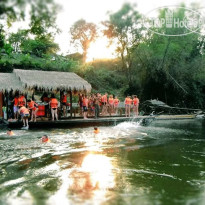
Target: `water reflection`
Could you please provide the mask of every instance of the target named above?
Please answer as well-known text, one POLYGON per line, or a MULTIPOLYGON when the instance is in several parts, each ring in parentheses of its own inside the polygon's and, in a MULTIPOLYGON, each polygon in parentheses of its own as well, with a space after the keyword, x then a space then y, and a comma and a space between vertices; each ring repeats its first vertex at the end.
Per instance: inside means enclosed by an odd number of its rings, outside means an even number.
POLYGON ((113 170, 113 166, 109 157, 99 154, 95 154, 91 153, 87 155, 86 155, 83 160, 79 168, 75 169, 70 173, 69 178, 70 181, 69 190, 72 194, 76 194, 85 199, 95 198, 95 194, 99 194, 99 190, 104 196, 106 193, 106 191, 114 187, 115 185, 113 170))

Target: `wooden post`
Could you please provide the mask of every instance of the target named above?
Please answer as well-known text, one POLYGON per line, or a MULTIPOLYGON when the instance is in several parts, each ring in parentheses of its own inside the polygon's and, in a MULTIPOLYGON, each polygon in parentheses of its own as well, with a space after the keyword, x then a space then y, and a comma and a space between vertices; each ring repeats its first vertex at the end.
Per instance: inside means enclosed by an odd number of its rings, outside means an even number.
POLYGON ((120 116, 122 116, 122 108, 120 108, 120 116))
POLYGON ((61 112, 63 112, 62 108, 63 108, 61 101, 62 97, 64 91, 60 90, 60 101, 59 114, 59 116, 60 120, 63 115, 63 113, 61 112))
POLYGON ((9 96, 7 91, 6 94, 6 113, 7 115, 6 120, 8 120, 8 112, 9 114, 8 109, 8 104, 9 96))
POLYGON ((29 93, 26 93, 24 94, 26 102, 25 103, 25 107, 29 107, 27 105, 27 94, 29 93))
POLYGON ((70 116, 72 120, 72 91, 70 91, 70 116))
POLYGON ((3 112, 2 107, 3 109, 3 94, 4 93, 0 92, 0 117, 3 117, 3 112))

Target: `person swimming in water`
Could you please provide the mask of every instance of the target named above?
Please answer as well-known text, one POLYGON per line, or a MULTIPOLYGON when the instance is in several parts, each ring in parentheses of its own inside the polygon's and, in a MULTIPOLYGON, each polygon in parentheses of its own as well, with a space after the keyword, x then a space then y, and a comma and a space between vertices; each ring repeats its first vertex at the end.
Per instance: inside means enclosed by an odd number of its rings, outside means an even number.
POLYGON ((47 135, 43 135, 41 139, 41 140, 43 143, 46 142, 50 142, 50 140, 47 135))
POLYGON ((10 128, 7 132, 8 137, 9 136, 13 136, 14 134, 14 133, 10 128))
POLYGON ((94 134, 98 134, 100 132, 99 128, 95 127, 94 128, 94 134))

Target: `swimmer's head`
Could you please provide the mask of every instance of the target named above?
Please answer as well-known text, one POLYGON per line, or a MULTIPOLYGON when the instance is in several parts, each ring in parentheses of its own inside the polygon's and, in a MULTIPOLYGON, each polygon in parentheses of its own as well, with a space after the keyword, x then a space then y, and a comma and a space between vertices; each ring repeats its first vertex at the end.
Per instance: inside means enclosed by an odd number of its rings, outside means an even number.
POLYGON ((94 127, 94 133, 97 134, 100 132, 98 128, 96 127, 94 127))
POLYGON ((41 139, 43 143, 44 142, 47 142, 48 140, 48 136, 47 135, 43 135, 41 139))
POLYGON ((10 129, 7 130, 7 135, 11 136, 14 135, 13 131, 10 129))

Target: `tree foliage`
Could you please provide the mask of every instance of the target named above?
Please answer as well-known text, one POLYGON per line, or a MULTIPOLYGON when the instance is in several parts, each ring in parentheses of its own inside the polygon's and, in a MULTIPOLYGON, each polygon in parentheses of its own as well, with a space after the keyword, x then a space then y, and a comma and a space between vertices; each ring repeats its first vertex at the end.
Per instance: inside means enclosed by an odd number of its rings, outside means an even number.
POLYGON ((82 19, 74 23, 74 25, 70 28, 71 38, 71 43, 75 44, 78 48, 80 46, 83 51, 83 62, 87 61, 86 60, 88 48, 90 47, 90 43, 95 41, 95 40, 97 36, 97 26, 93 23, 89 23, 82 19))
POLYGON ((58 49, 59 51, 59 46, 51 40, 49 39, 27 39, 22 42, 21 47, 22 53, 35 55, 35 56, 39 57, 43 57, 44 54, 55 54, 58 49))
POLYGON ((141 16, 140 15, 135 9, 135 6, 128 3, 125 3, 120 10, 115 13, 110 14, 109 19, 110 20, 102 23, 105 27, 105 28, 103 32, 105 36, 107 36, 110 41, 110 43, 115 42, 117 43, 117 47, 116 51, 120 57, 122 62, 122 68, 125 72, 127 77, 128 82, 131 84, 133 79, 132 80, 132 76, 133 58, 132 52, 133 48, 138 46, 142 37, 142 33, 141 32, 142 30, 141 25, 139 21, 141 16))

